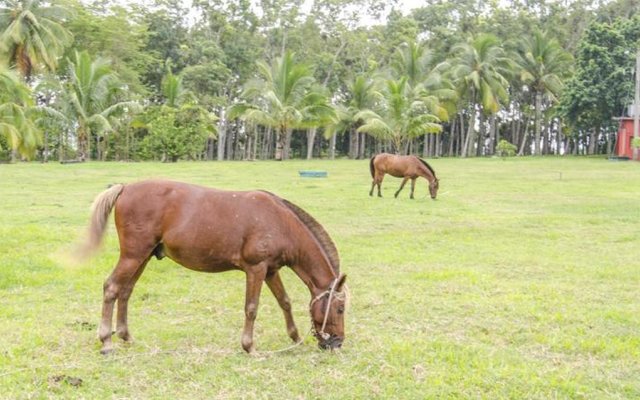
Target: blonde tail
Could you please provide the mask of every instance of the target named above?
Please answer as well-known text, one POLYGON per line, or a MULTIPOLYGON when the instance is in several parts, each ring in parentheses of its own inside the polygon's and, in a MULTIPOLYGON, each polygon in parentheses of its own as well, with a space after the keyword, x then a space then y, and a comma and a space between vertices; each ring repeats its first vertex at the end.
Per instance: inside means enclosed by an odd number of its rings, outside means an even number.
POLYGON ((124 188, 124 184, 115 184, 97 196, 93 203, 90 223, 87 240, 79 249, 77 256, 80 261, 88 259, 94 253, 101 243, 106 227, 108 218, 114 206, 117 199, 124 188))

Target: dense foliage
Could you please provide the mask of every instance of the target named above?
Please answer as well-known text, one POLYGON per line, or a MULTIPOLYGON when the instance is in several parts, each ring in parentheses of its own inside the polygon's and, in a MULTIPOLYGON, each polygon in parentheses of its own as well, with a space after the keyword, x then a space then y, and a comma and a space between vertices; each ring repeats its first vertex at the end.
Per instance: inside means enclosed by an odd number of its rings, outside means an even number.
POLYGON ((77 0, 1 0, 0 11, 0 157, 122 160, 237 159, 346 156, 361 159, 381 150, 436 156, 476 156, 496 154, 496 145, 503 139, 516 146, 518 154, 594 154, 611 152, 617 123, 613 118, 621 116, 633 97, 633 67, 640 36, 640 4, 621 0, 525 1, 498 2, 428 0, 412 10, 399 9, 393 1, 371 0, 260 1, 232 0, 195 1, 189 8, 177 0, 153 0, 144 6, 111 0, 84 2, 77 0))

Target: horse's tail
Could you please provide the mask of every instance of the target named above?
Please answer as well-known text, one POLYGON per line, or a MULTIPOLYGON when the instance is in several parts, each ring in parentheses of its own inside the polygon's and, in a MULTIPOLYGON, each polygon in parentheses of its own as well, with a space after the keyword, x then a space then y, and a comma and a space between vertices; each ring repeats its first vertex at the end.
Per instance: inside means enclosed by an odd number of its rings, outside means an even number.
POLYGON ((371 157, 369 165, 370 167, 370 171, 372 178, 375 178, 375 174, 374 159, 375 159, 377 155, 373 155, 375 156, 371 157))
POLYGON ((114 206, 117 199, 124 188, 124 184, 114 184, 97 196, 92 205, 92 210, 89 228, 88 237, 86 241, 79 250, 78 257, 81 260, 85 260, 91 256, 100 245, 106 228, 108 218, 114 206))

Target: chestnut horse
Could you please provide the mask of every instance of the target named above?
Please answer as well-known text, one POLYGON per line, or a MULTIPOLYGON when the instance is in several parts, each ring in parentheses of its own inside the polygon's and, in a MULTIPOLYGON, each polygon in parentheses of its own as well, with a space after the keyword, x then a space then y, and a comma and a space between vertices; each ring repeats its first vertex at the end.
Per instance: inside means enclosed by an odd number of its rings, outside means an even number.
POLYGON ((206 272, 219 272, 236 269, 246 273, 245 321, 241 341, 244 350, 251 353, 255 350, 253 332, 263 280, 277 300, 284 313, 288 334, 295 343, 301 340, 293 320, 290 301, 278 272, 283 265, 289 266, 308 287, 312 298, 309 306, 314 334, 323 350, 341 347, 344 337, 345 275, 340 274, 338 253, 335 246, 323 227, 307 213, 288 201, 268 192, 260 191, 222 191, 189 184, 162 180, 148 180, 128 185, 116 184, 103 192, 94 200, 88 240, 82 254, 86 255, 97 248, 101 241, 111 210, 115 207, 115 222, 120 244, 120 256, 114 270, 105 282, 101 324, 97 333, 102 343, 101 353, 106 354, 114 350, 111 339, 114 305, 117 299, 117 335, 125 341, 131 340, 127 320, 128 301, 135 284, 152 256, 161 259, 166 256, 189 269, 206 272))
POLYGON ((425 161, 416 156, 409 155, 405 156, 385 153, 374 155, 370 160, 370 170, 373 180, 371 189, 369 195, 373 196, 374 187, 377 185, 378 191, 378 197, 382 197, 381 192, 381 184, 385 175, 387 174, 404 179, 395 194, 396 199, 407 181, 411 178, 411 189, 410 198, 414 199, 415 182, 418 177, 424 177, 429 183, 429 191, 432 199, 436 198, 439 187, 439 181, 436 176, 435 172, 429 164, 425 161))

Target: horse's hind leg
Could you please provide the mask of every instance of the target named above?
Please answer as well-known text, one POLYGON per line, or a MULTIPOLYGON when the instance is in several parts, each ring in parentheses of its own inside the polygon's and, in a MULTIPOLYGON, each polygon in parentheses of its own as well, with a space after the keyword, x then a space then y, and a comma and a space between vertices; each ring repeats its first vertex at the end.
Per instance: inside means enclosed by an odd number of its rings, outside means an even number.
POLYGON ((374 189, 376 186, 377 184, 378 190, 378 197, 383 197, 381 196, 380 187, 381 183, 384 176, 385 175, 380 176, 380 174, 376 173, 372 181, 372 184, 371 189, 369 195, 372 196, 373 196, 374 189))
POLYGON ((287 328, 287 332, 290 338, 295 342, 299 342, 300 340, 299 334, 294 322, 292 313, 290 300, 286 292, 280 277, 278 271, 272 273, 267 275, 265 280, 269 288, 278 302, 284 314, 287 328))
POLYGON ((129 332, 128 325, 128 302, 134 287, 145 268, 150 258, 147 258, 138 268, 133 276, 124 286, 120 291, 117 300, 117 321, 116 334, 122 339, 127 342, 131 342, 132 338, 129 332))
POLYGON ((411 190, 410 199, 414 199, 414 193, 416 181, 416 178, 412 178, 411 183, 411 190))
MULTIPOLYGON (((409 178, 408 177, 404 177, 402 182, 399 188, 395 193, 395 198, 397 198, 399 194, 402 190, 409 178)), ((413 195, 413 192, 412 193, 413 195)))
MULTIPOLYGON (((105 282, 103 287, 104 292, 101 323, 97 333, 102 343, 101 354, 108 354, 113 350, 113 346, 111 338, 112 334, 112 324, 114 304, 117 299, 124 295, 130 294, 130 290, 127 290, 127 286, 138 273, 142 268, 148 259, 125 258, 122 254, 113 272, 105 282)), ((123 315, 126 324, 126 304, 123 315)))

